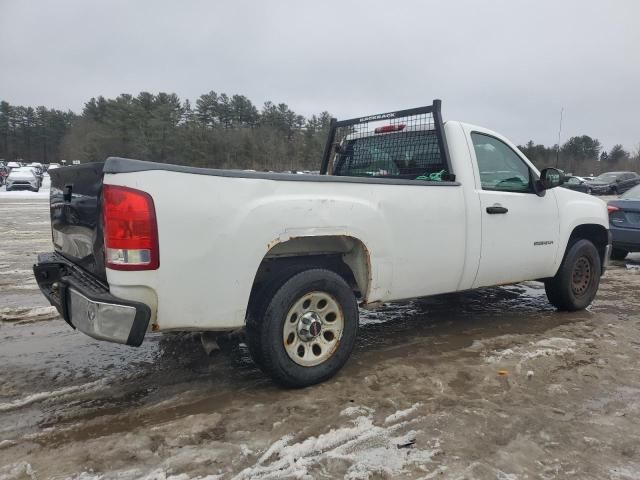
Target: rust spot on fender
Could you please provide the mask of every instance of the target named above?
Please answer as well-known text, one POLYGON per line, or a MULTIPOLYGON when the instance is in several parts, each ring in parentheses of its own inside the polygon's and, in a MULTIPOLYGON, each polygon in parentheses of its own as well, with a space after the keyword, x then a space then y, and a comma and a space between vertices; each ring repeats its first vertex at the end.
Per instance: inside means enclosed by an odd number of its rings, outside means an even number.
POLYGON ((157 323, 153 323, 152 326, 151 330, 154 332, 159 331, 160 328, 158 324, 157 323))
POLYGON ((272 240, 267 243, 267 252, 271 250, 273 247, 279 243, 280 243, 280 239, 279 238, 275 238, 277 239, 272 240))

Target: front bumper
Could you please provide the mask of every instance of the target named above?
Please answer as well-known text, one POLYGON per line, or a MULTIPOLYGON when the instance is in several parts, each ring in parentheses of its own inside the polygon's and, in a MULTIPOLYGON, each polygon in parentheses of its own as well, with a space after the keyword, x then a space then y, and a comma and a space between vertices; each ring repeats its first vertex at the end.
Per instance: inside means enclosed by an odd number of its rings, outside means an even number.
POLYGON ((42 292, 52 305, 56 307, 60 314, 71 326, 96 339, 135 346, 139 346, 142 342, 150 321, 151 311, 147 305, 117 298, 110 294, 108 286, 92 275, 84 271, 57 253, 46 253, 38 256, 38 262, 33 268, 35 277, 42 292))
POLYGON ((35 184, 24 182, 10 182, 12 183, 7 183, 7 188, 13 190, 26 190, 37 189, 39 184, 35 183, 35 184))

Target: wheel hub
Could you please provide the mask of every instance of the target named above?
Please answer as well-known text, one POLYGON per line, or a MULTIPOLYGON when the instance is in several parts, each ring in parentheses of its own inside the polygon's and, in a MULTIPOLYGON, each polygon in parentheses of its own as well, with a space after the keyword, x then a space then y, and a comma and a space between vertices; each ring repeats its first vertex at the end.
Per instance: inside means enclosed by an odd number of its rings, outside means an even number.
POLYGON ((322 322, 320 316, 315 312, 308 312, 301 316, 298 322, 298 335, 302 341, 307 342, 311 341, 319 335, 322 329, 322 322))
POLYGON ((583 295, 589 286, 591 281, 592 273, 591 265, 588 259, 584 257, 580 257, 575 263, 572 274, 572 289, 575 295, 583 295))
POLYGON ((305 294, 296 300, 290 309, 283 323, 283 342, 285 350, 291 360, 297 364, 306 367, 316 366, 330 359, 338 347, 344 328, 344 315, 340 306, 335 297, 327 292, 319 291, 314 291, 305 294))

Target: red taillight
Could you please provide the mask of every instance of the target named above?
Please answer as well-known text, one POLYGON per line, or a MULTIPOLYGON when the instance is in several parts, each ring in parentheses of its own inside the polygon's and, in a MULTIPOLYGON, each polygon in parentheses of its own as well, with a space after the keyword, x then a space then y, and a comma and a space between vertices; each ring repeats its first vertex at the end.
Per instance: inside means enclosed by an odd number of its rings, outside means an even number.
POLYGON ((612 205, 607 205, 608 213, 609 214, 611 214, 615 212, 620 211, 620 208, 616 206, 612 205))
POLYGON ((102 205, 105 254, 107 268, 119 270, 152 270, 159 268, 159 254, 157 225, 154 205, 152 197, 145 192, 121 186, 105 185, 103 189, 102 205))
POLYGON ((378 134, 381 133, 385 133, 404 130, 403 129, 407 126, 404 124, 399 124, 395 125, 388 125, 381 127, 375 128, 374 133, 378 134))

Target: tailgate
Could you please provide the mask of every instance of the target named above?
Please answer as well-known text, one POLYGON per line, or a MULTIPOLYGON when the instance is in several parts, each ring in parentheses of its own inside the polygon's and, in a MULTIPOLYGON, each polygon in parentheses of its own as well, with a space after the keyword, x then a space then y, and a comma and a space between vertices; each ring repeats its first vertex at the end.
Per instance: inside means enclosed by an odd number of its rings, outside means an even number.
POLYGON ((76 166, 71 166, 55 169, 50 172, 51 183, 50 204, 52 235, 55 250, 72 262, 102 280, 106 280, 104 261, 103 234, 102 230, 100 201, 102 189, 103 169, 104 163, 89 163, 76 166))

